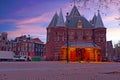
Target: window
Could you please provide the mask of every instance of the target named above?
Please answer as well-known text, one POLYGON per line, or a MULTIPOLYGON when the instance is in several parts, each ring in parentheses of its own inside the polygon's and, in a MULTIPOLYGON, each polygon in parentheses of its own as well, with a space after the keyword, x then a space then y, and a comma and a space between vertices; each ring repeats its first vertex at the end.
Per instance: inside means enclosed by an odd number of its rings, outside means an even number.
POLYGON ((74 36, 74 31, 73 33, 72 31, 68 33, 70 41, 71 40, 73 40, 75 35, 74 36))
POLYGON ((77 36, 78 40, 82 39, 82 31, 78 31, 77 34, 77 36))

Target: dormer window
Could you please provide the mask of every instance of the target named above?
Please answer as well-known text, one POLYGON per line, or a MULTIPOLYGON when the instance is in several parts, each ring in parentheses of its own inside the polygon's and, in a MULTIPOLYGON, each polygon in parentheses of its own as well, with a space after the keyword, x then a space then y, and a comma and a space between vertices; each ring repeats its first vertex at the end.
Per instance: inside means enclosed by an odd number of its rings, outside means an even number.
POLYGON ((79 19, 78 24, 78 28, 82 28, 82 23, 79 19))

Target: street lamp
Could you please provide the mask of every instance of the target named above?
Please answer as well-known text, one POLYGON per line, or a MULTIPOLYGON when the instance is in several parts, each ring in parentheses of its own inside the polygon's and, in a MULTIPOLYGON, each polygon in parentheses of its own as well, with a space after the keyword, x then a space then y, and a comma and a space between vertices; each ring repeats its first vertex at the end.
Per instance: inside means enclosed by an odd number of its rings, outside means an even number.
POLYGON ((66 31, 67 32, 66 39, 67 37, 66 44, 67 42, 66 54, 67 64, 69 62, 68 51, 69 47, 68 38, 68 27, 66 31))
MULTIPOLYGON (((68 58, 69 54, 68 53, 69 49, 69 45, 68 38, 69 40, 68 29, 68 25, 69 21, 68 18, 67 19, 67 23, 66 32, 66 46, 67 44, 66 53, 66 60, 68 64, 69 60, 69 56, 68 58)), ((67 18, 68 17, 68 13, 67 11, 67 18)))

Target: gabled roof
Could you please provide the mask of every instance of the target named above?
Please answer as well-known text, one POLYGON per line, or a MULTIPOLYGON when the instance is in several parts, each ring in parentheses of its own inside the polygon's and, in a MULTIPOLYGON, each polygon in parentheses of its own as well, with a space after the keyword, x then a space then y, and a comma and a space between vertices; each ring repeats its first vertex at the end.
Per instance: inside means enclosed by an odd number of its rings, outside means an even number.
POLYGON ((74 8, 73 6, 71 13, 70 14, 71 17, 76 16, 76 17, 80 16, 80 14, 76 6, 74 4, 74 8))
POLYGON ((68 16, 70 17, 69 21, 70 22, 65 25, 68 26, 70 28, 78 28, 78 21, 81 21, 82 23, 82 28, 93 28, 93 27, 90 23, 86 18, 82 16, 78 17, 72 17, 68 16))
POLYGON ((98 27, 104 27, 104 26, 101 16, 99 12, 99 11, 98 9, 98 14, 95 25, 96 29, 98 27))
POLYGON ((57 12, 56 12, 53 17, 48 27, 56 26, 57 22, 59 16, 58 16, 57 12))
POLYGON ((33 38, 32 40, 37 43, 42 43, 43 45, 43 42, 38 38, 33 38))
POLYGON ((70 14, 71 15, 69 15, 65 18, 68 18, 65 20, 70 20, 68 21, 70 22, 66 21, 66 26, 70 28, 78 28, 78 21, 80 20, 82 23, 82 28, 93 28, 93 27, 90 23, 85 17, 81 16, 76 6, 75 5, 72 9, 72 10, 70 14))
POLYGON ((64 20, 62 12, 62 9, 60 9, 59 18, 58 18, 56 26, 65 26, 64 20))

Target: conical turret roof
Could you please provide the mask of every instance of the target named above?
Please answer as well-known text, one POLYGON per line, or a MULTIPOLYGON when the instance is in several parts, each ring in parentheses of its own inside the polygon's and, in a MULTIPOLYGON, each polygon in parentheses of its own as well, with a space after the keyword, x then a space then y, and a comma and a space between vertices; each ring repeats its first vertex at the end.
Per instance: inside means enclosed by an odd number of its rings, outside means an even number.
POLYGON ((62 9, 60 9, 59 18, 58 18, 56 26, 65 26, 64 20, 62 12, 62 9))
POLYGON ((97 19, 97 18, 96 14, 94 14, 93 18, 90 22, 94 27, 97 19))
POLYGON ((98 14, 95 25, 96 29, 98 27, 104 27, 104 26, 100 13, 98 9, 98 14))
POLYGON ((57 13, 58 12, 56 12, 53 17, 48 27, 55 26, 56 26, 57 22, 57 21, 59 17, 57 13))

